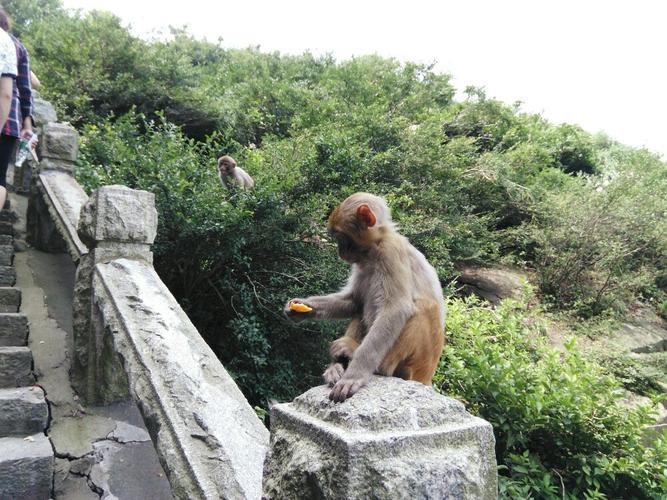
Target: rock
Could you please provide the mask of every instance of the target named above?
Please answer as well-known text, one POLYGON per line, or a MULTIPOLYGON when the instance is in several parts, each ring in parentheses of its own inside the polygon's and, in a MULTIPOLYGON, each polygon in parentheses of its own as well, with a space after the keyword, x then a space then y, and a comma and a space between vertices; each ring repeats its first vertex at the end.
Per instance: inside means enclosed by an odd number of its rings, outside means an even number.
POLYGON ((103 440, 115 429, 115 421, 109 418, 92 415, 87 415, 83 418, 77 417, 68 417, 55 420, 49 432, 49 436, 53 443, 54 448, 59 456, 66 456, 72 458, 80 458, 93 452, 93 442, 103 440))
POLYGON ((51 489, 53 477, 54 460, 53 451, 47 438, 42 432, 28 438, 14 437, 0 438, 0 487, 0 499, 47 499, 51 497, 51 489))
POLYGON ((519 298, 523 289, 524 283, 527 279, 526 275, 516 271, 507 269, 491 268, 476 268, 467 266, 459 269, 460 275, 457 280, 462 286, 462 292, 465 294, 474 294, 491 302, 497 304, 502 300, 508 298, 519 298))
POLYGON ((33 358, 30 349, 26 347, 0 347, 0 388, 5 387, 20 387, 34 384, 35 380, 32 371, 33 358))
POLYGON ((18 388, 0 389, 0 436, 16 436, 33 434, 42 432, 46 429, 49 413, 43 390, 36 386, 18 388))
POLYGON ((78 144, 79 136, 77 131, 70 125, 62 123, 46 123, 43 128, 41 137, 37 147, 37 151, 40 158, 47 159, 61 160, 72 163, 76 161, 78 153, 78 144))
POLYGON ((612 336, 611 340, 616 344, 635 353, 645 353, 662 352, 667 351, 667 322, 656 314, 651 308, 643 306, 637 305, 632 313, 632 320, 622 324, 621 329, 612 336))
POLYGON ((16 272, 14 268, 10 266, 0 266, 0 286, 14 286, 16 283, 16 272))
POLYGON ((373 377, 370 383, 351 398, 339 405, 328 400, 330 388, 323 386, 314 388, 287 404, 274 405, 271 415, 271 450, 265 462, 264 498, 350 498, 497 499, 497 478, 493 431, 490 424, 467 413, 460 402, 440 395, 424 385, 391 377, 373 377))
POLYGON ((137 442, 143 442, 150 441, 150 437, 146 430, 122 421, 116 421, 116 427, 109 436, 109 438, 120 443, 137 442))
POLYGON ((12 287, 0 287, 0 313, 17 313, 19 309, 21 302, 22 294, 20 289, 12 287))
POLYGON ((81 210, 78 228, 79 235, 84 243, 90 247, 96 247, 98 242, 112 243, 117 242, 143 244, 149 245, 153 243, 157 230, 157 213, 153 194, 146 191, 133 190, 124 186, 112 185, 102 187, 93 193, 88 201, 81 210))
POLYGON ((28 332, 28 319, 24 314, 16 313, 5 313, 0 315, 0 346, 24 346, 27 344, 28 332))
POLYGON ((13 245, 0 245, 0 266, 11 266, 13 262, 14 252, 13 245))
POLYGON ((41 128, 48 123, 55 122, 57 121, 57 114, 52 104, 40 98, 34 98, 33 103, 33 119, 36 126, 41 128))

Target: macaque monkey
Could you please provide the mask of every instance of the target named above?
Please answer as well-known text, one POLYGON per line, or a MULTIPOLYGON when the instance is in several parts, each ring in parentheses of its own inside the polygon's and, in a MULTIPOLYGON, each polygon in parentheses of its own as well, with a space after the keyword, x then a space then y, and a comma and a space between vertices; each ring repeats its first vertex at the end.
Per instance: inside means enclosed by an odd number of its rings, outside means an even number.
POLYGON ((345 335, 332 343, 330 350, 332 362, 323 374, 325 382, 332 387, 329 398, 336 402, 344 401, 365 385, 373 373, 418 381, 430 386, 444 345, 444 331, 445 311, 442 290, 435 270, 421 253, 397 232, 385 199, 366 193, 356 193, 344 200, 330 215, 328 223, 329 234, 337 241, 339 257, 352 265, 347 284, 337 293, 288 301, 284 311, 287 317, 294 321, 306 319, 351 319, 345 335), (294 306, 302 303, 306 308, 294 306))
POLYGON ((220 180, 223 186, 228 189, 235 187, 240 187, 241 189, 252 188, 254 185, 254 181, 242 168, 238 166, 235 160, 230 156, 226 155, 218 158, 218 172, 220 180))

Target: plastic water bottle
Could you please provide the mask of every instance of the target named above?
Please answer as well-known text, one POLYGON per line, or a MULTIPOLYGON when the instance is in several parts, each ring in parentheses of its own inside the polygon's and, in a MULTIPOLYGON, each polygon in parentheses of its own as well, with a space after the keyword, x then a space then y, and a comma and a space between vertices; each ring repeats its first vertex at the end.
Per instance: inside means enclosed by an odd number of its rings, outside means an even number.
POLYGON ((20 142, 18 150, 16 156, 15 163, 16 167, 21 167, 24 162, 29 154, 32 154, 36 159, 33 149, 33 145, 37 140, 37 134, 33 133, 32 134, 29 139, 22 138, 20 142))

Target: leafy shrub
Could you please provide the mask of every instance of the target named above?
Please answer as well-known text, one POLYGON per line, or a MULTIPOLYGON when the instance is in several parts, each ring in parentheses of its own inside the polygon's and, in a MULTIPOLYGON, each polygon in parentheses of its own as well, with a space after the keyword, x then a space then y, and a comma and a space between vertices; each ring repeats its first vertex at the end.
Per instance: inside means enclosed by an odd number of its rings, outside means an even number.
POLYGON ((569 184, 568 189, 548 194, 533 226, 533 234, 538 247, 535 263, 539 276, 541 289, 550 296, 554 304, 568 308, 574 308, 584 315, 597 314, 610 306, 621 310, 648 289, 654 288, 667 259, 667 220, 663 216, 667 211, 667 181, 664 164, 655 157, 644 152, 633 152, 617 146, 605 152, 607 157, 604 161, 605 176, 581 178, 569 184))
POLYGON ((629 410, 618 405, 620 394, 618 382, 595 363, 585 359, 577 350, 574 339, 568 340, 564 354, 547 346, 543 337, 543 326, 534 313, 528 310, 525 302, 505 301, 495 310, 484 307, 475 300, 465 301, 454 299, 448 305, 448 342, 437 373, 437 385, 442 391, 465 401, 469 409, 492 423, 496 438, 496 451, 501 474, 501 494, 508 498, 658 498, 667 484, 667 441, 658 441, 652 449, 642 444, 642 426, 653 422, 649 408, 629 410))

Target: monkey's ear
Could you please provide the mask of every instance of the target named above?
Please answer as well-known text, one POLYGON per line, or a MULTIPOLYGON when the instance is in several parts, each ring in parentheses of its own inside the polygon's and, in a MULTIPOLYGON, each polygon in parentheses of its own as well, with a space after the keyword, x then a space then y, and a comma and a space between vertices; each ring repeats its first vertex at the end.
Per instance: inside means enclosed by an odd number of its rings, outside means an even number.
POLYGON ((376 224, 377 220, 375 215, 371 208, 367 204, 363 204, 358 207, 356 212, 357 218, 363 222, 368 227, 372 227, 376 224))

